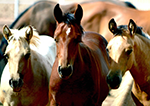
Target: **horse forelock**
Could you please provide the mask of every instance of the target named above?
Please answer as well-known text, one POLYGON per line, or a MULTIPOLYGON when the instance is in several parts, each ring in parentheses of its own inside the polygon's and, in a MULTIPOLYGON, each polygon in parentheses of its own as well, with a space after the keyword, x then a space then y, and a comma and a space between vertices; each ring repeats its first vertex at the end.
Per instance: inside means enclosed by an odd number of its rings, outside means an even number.
MULTIPOLYGON (((68 25, 72 25, 70 24, 75 25, 77 24, 78 26, 78 23, 74 16, 74 14, 69 13, 65 13, 67 14, 64 14, 63 18, 63 22, 67 24, 68 25)), ((79 30, 82 34, 83 33, 83 29, 81 25, 79 25, 79 30)))
MULTIPOLYGON (((15 29, 10 29, 12 34, 13 35, 9 37, 9 39, 10 43, 14 41, 20 42, 21 44, 21 41, 23 45, 26 40, 25 35, 25 31, 26 31, 28 27, 25 27, 19 30, 15 29)), ((40 45, 40 41, 39 34, 35 31, 37 30, 33 29, 33 35, 29 42, 29 47, 33 49, 34 48, 38 48, 40 45)), ((11 44, 10 47, 8 45, 10 51, 11 47, 11 44)))
POLYGON ((117 27, 117 31, 114 33, 114 36, 120 35, 121 37, 122 35, 124 32, 125 30, 126 32, 128 28, 127 25, 121 25, 117 27))

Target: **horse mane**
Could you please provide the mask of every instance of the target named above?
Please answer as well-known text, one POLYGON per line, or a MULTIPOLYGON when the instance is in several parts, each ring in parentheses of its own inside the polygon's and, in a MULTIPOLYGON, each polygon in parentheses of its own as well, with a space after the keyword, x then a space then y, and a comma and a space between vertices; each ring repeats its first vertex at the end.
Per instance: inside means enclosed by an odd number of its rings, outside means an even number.
POLYGON ((146 34, 148 33, 142 32, 142 34, 139 34, 142 36, 150 40, 150 35, 146 34))
MULTIPOLYGON (((68 25, 72 25, 70 24, 74 25, 77 24, 77 20, 75 19, 74 14, 70 13, 65 13, 63 17, 63 22, 67 24, 68 25)), ((80 31, 82 35, 83 33, 83 28, 80 24, 79 32, 80 31)))
MULTIPOLYGON (((150 37, 147 33, 143 32, 142 27, 137 26, 136 33, 135 31, 136 35, 144 36, 142 37, 144 37, 150 40, 150 37)), ((121 35, 122 36, 123 31, 128 30, 128 26, 126 25, 121 25, 117 27, 117 31, 118 30, 116 34, 113 35, 121 35)))

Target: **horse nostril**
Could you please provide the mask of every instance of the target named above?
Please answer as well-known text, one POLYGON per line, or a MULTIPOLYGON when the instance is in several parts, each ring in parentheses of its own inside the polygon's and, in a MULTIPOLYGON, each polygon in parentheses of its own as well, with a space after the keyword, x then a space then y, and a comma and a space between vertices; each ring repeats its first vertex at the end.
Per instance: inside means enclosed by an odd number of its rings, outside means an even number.
POLYGON ((112 89, 114 89, 118 88, 121 82, 121 80, 119 76, 116 76, 111 78, 107 76, 107 79, 106 80, 109 85, 112 89))
POLYGON ((58 66, 58 70, 59 74, 62 74, 61 67, 62 66, 58 66))
POLYGON ((9 81, 9 85, 13 88, 20 87, 24 84, 23 83, 22 79, 16 80, 10 79, 9 81))

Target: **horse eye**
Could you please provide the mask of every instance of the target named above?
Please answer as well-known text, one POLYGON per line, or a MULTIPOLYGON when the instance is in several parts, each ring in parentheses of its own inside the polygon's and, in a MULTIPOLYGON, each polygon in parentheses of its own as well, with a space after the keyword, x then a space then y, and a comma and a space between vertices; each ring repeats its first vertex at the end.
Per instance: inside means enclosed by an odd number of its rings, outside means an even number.
POLYGON ((107 53, 109 53, 111 49, 111 46, 107 47, 106 48, 107 53))
POLYGON ((25 59, 28 59, 30 57, 30 53, 28 53, 25 55, 25 59))
POLYGON ((130 55, 133 50, 132 49, 128 49, 124 51, 126 52, 125 53, 128 55, 130 55))
POLYGON ((107 53, 109 53, 109 49, 107 47, 106 49, 107 53))
POLYGON ((58 40, 59 39, 54 38, 56 39, 54 39, 57 44, 58 40))

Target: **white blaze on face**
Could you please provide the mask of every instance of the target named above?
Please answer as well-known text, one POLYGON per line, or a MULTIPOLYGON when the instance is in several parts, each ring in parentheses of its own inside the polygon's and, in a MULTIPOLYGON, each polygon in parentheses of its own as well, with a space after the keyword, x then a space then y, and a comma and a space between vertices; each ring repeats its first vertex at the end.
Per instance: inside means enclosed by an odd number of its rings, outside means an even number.
POLYGON ((66 32, 66 33, 68 36, 71 31, 71 28, 68 28, 66 32))

